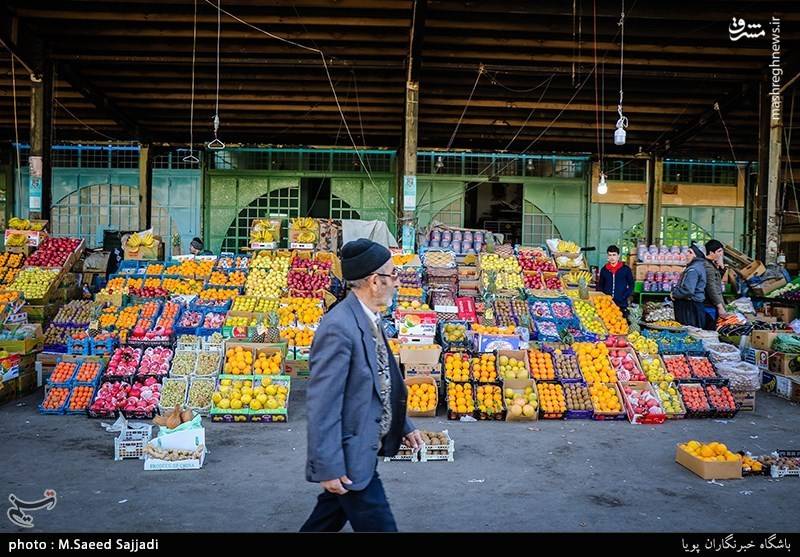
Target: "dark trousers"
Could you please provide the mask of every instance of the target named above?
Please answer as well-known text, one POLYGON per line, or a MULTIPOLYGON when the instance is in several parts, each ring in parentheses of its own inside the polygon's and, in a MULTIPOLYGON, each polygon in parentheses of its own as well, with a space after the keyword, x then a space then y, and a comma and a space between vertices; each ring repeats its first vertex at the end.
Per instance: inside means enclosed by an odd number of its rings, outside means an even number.
POLYGON ((319 495, 316 506, 299 532, 339 532, 348 520, 354 532, 397 532, 397 527, 386 496, 382 483, 376 470, 371 481, 363 491, 350 491, 343 495, 338 495, 325 491, 319 495))
POLYGON ((674 300, 674 311, 676 320, 683 325, 696 327, 702 329, 706 323, 706 315, 703 303, 690 300, 674 300))

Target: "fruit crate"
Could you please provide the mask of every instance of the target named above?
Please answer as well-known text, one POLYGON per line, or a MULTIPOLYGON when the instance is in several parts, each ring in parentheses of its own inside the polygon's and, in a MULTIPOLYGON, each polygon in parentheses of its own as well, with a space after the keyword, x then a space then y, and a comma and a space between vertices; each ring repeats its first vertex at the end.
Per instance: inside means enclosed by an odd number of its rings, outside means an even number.
MULTIPOLYGON (((666 420, 666 413, 654 415, 650 414, 643 416, 636 415, 632 406, 627 396, 624 396, 624 389, 623 391, 623 404, 628 420, 631 424, 654 425, 663 424, 666 420)), ((622 389, 627 386, 634 390, 641 391, 649 391, 658 402, 663 412, 663 407, 661 407, 661 400, 649 382, 630 381, 620 383, 622 389)))
POLYGON ((542 393, 541 384, 545 383, 558 385, 563 391, 563 387, 560 382, 552 381, 547 381, 545 382, 537 382, 537 390, 539 397, 539 418, 542 419, 555 420, 559 420, 564 419, 565 412, 548 412, 543 409, 542 404, 542 393))
POLYGON ((94 338, 90 338, 90 349, 91 355, 106 356, 110 356, 117 347, 118 345, 118 340, 113 337, 109 337, 99 341, 94 338))
POLYGON ((695 411, 686 406, 683 393, 680 389, 679 391, 683 404, 686 409, 685 419, 704 419, 711 418, 715 416, 714 410, 711 406, 705 391, 700 384, 692 388, 700 388, 702 391, 709 409, 707 410, 703 410, 695 411))
MULTIPOLYGON (((677 399, 680 404, 681 411, 677 413, 671 412, 665 412, 666 417, 668 420, 673 419, 685 419, 687 410, 683 401, 683 399, 676 383, 672 382, 668 386, 675 388, 677 393, 677 399)), ((662 398, 658 389, 654 389, 656 393, 656 396, 663 408, 664 403, 664 399, 662 398)))
MULTIPOLYGON (((593 408, 589 410, 576 410, 568 408, 564 414, 564 419, 570 420, 583 419, 591 419, 594 414, 593 408)), ((562 385, 567 384, 580 385, 588 389, 588 384, 582 380, 578 381, 570 381, 558 380, 562 385)))
POLYGON ((70 393, 70 395, 64 407, 64 414, 69 415, 85 415, 91 403, 97 389, 95 385, 88 385, 80 383, 76 383, 74 387, 81 386, 91 386, 93 390, 92 395, 88 404, 86 408, 80 409, 69 409, 72 398, 74 392, 74 388, 70 393))
POLYGON ((415 451, 410 447, 401 444, 396 455, 391 457, 384 457, 383 460, 385 462, 397 461, 414 462, 420 462, 420 456, 421 450, 415 451))
POLYGON ((176 403, 184 407, 185 405, 188 394, 188 387, 189 385, 188 376, 181 376, 179 377, 168 377, 163 379, 159 402, 157 408, 160 414, 165 415, 174 409, 175 404, 168 405, 163 405, 163 396, 169 383, 182 383, 181 387, 184 391, 182 399, 176 403))
POLYGON ((234 410, 230 409, 216 409, 212 403, 212 408, 209 414, 211 418, 212 422, 228 423, 251 422, 251 411, 247 409, 234 410))
MULTIPOLYGON (((62 387, 71 388, 73 384, 73 379, 76 375, 77 371, 80 366, 76 365, 75 369, 68 379, 64 381, 56 383, 52 381, 52 373, 47 380, 46 385, 50 387, 62 387)), ((56 367, 62 361, 62 357, 56 358, 56 367)))
MULTIPOLYGON (((291 391, 291 378, 287 376, 270 376, 273 385, 283 386, 287 388, 286 399, 286 406, 283 408, 256 410, 250 410, 250 421, 255 422, 267 423, 284 422, 288 422, 288 406, 290 401, 291 391)), ((254 376, 258 378, 263 376, 254 376)))
POLYGON ((81 360, 73 377, 73 386, 96 386, 100 384, 100 381, 105 371, 106 365, 106 361, 99 359, 93 359, 89 360, 81 360), (98 372, 92 381, 79 381, 76 379, 83 365, 88 362, 95 362, 100 364, 98 372))
POLYGON ((91 341, 89 337, 78 340, 68 336, 67 341, 67 348, 66 353, 72 355, 91 355, 91 341))
POLYGON ((428 445, 423 443, 422 447, 418 454, 420 462, 441 461, 454 462, 454 441, 449 435, 448 429, 442 431, 448 440, 447 444, 437 445, 428 445), (435 450, 437 454, 433 454, 435 450))
POLYGON ((618 401, 619 400, 622 411, 618 413, 610 412, 604 412, 594 411, 592 419, 598 421, 619 421, 628 419, 627 414, 625 411, 625 402, 619 387, 618 383, 614 382, 615 383, 605 383, 606 386, 610 386, 615 390, 618 401))
POLYGON ((144 450, 147 444, 152 439, 152 425, 148 424, 138 424, 142 427, 134 428, 126 427, 115 439, 114 461, 120 461, 126 459, 144 459, 144 450))
POLYGON ((210 384, 212 394, 214 391, 216 381, 213 376, 190 376, 186 398, 187 406, 196 413, 202 416, 208 416, 211 409, 212 403, 210 397, 208 405, 203 406, 197 406, 189 404, 189 398, 192 387, 195 383, 205 383, 210 384))
POLYGON ((556 360, 556 349, 552 349, 546 346, 543 350, 550 353, 554 363, 555 376, 558 381, 563 384, 570 383, 580 383, 585 384, 583 377, 577 362, 577 357, 574 351, 570 348, 561 350, 561 353, 572 357, 572 359, 575 363, 580 375, 580 378, 571 378, 563 377, 561 367, 555 364, 556 360))
MULTIPOLYGON (((69 395, 60 407, 53 409, 47 409, 43 407, 43 403, 38 405, 38 410, 40 414, 47 415, 63 415, 69 399, 69 395)), ((46 385, 44 390, 44 394, 43 401, 47 399, 49 394, 52 389, 57 388, 64 388, 69 389, 69 387, 64 385, 46 385)))

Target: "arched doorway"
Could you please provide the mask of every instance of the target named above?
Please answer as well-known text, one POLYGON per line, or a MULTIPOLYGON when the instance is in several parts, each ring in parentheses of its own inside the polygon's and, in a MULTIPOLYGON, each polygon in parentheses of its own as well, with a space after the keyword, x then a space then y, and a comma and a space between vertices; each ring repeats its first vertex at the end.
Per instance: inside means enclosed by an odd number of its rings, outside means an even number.
POLYGON ((549 216, 539 209, 539 207, 525 199, 523 206, 522 233, 522 244, 528 246, 544 246, 547 239, 562 237, 560 232, 549 216))

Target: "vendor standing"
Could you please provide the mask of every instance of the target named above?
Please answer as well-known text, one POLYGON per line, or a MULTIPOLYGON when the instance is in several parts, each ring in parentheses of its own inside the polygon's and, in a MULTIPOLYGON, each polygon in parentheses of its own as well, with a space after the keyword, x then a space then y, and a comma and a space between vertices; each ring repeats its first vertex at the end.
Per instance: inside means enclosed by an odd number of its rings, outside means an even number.
POLYGON ((693 244, 688 253, 689 258, 686 267, 680 276, 678 284, 674 287, 670 295, 674 303, 674 309, 676 320, 683 325, 699 328, 704 328, 706 317, 704 307, 706 283, 707 283, 705 264, 706 256, 704 247, 693 244))
POLYGON ((705 301, 706 323, 704 328, 708 330, 716 330, 716 320, 720 317, 724 317, 728 315, 725 309, 725 304, 723 293, 722 277, 724 273, 724 247, 718 240, 712 239, 705 244, 706 256, 704 263, 706 272, 705 301))
POLYGON ((621 310, 623 314, 627 317, 628 300, 633 292, 635 284, 633 274, 629 266, 620 260, 620 250, 616 245, 612 245, 607 248, 607 264, 602 267, 600 271, 597 286, 597 290, 611 296, 616 304, 621 310))

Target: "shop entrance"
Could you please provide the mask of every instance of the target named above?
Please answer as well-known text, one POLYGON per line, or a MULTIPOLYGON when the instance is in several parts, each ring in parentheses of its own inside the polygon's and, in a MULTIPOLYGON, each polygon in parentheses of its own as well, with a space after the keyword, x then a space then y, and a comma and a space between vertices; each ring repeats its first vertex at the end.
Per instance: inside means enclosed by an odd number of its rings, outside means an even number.
POLYGON ((471 183, 467 185, 465 197, 465 210, 464 227, 469 228, 487 230, 504 235, 504 243, 520 244, 522 240, 522 222, 523 188, 521 183, 515 183, 484 182, 486 183, 471 183))

